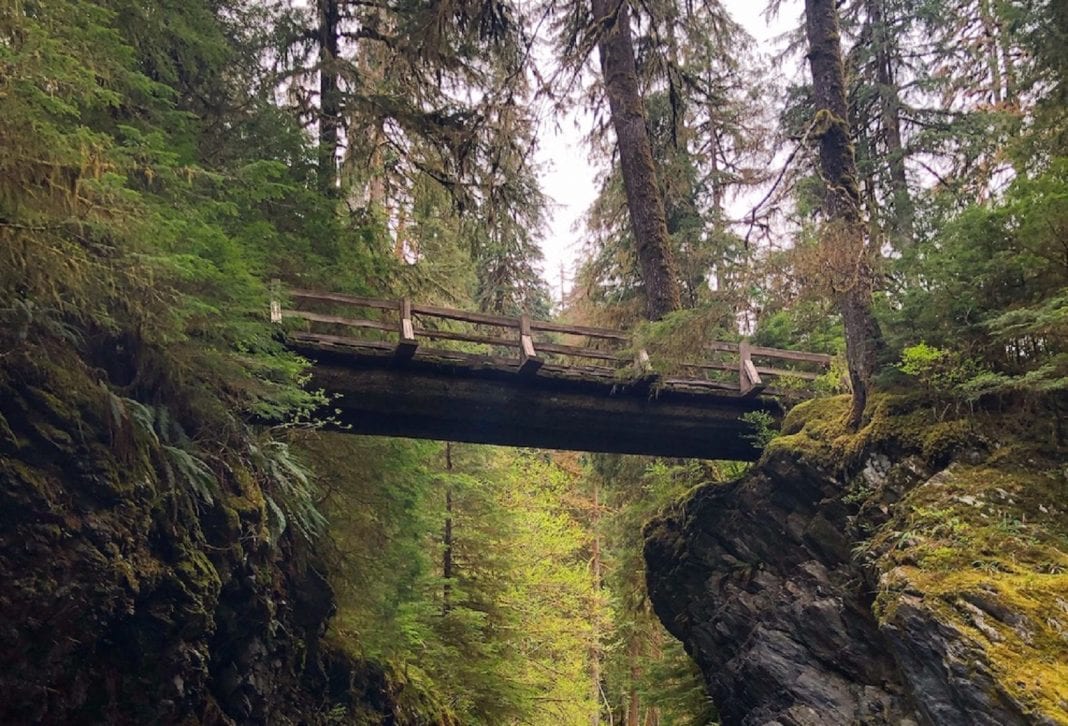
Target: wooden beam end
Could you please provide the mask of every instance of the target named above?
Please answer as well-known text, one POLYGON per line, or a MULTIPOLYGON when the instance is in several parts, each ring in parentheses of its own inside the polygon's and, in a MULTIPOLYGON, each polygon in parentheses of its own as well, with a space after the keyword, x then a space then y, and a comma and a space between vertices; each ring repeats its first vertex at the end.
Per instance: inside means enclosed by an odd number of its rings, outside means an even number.
POLYGON ((418 343, 413 339, 406 340, 402 338, 398 343, 395 349, 394 354, 395 358, 403 360, 411 359, 415 354, 418 348, 418 343))
POLYGON ((518 371, 519 375, 524 376, 531 376, 535 375, 544 363, 544 360, 536 356, 527 356, 529 357, 524 357, 520 364, 518 371))

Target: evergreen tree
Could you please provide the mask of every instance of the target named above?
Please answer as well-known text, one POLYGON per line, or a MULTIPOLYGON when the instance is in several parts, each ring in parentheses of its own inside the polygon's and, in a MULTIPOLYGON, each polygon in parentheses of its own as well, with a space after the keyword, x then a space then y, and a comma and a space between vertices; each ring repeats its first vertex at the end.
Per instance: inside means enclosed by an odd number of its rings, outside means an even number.
POLYGON ((819 141, 821 178, 825 187, 822 206, 827 223, 821 232, 823 248, 821 260, 826 266, 829 288, 842 316, 846 342, 846 352, 853 397, 850 419, 851 426, 858 427, 866 406, 868 389, 876 366, 876 354, 882 343, 882 335, 872 309, 873 267, 878 251, 866 237, 862 227, 861 202, 854 155, 850 139, 844 70, 837 16, 833 1, 806 0, 806 31, 816 113, 813 123, 813 135, 819 141))

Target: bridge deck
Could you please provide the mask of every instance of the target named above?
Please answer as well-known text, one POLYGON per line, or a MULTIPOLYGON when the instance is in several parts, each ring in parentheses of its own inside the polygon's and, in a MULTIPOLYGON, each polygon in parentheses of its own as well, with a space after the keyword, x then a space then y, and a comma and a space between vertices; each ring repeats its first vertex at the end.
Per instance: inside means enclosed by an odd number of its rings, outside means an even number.
POLYGON ((684 368, 688 377, 661 378, 651 368, 644 350, 630 355, 628 334, 620 331, 414 305, 409 302, 298 290, 289 293, 294 299, 324 306, 364 307, 379 314, 368 318, 353 318, 331 311, 286 309, 272 302, 272 319, 299 318, 306 329, 288 331, 288 345, 313 361, 313 383, 335 397, 331 404, 336 424, 350 432, 518 446, 686 457, 751 460, 760 454, 752 440, 753 426, 740 418, 749 411, 764 411, 775 417, 781 414, 780 391, 768 386, 768 379, 792 378, 789 390, 797 394, 797 383, 814 379, 830 362, 829 356, 730 343, 713 343, 702 354, 704 358, 684 368), (356 329, 361 335, 338 334, 356 329))

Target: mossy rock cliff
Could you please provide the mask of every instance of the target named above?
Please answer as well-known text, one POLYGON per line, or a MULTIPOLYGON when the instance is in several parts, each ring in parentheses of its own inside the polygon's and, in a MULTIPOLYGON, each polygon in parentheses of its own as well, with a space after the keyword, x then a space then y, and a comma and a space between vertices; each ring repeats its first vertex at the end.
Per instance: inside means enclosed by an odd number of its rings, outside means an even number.
POLYGON ((1034 433, 1042 427, 1015 414, 951 416, 908 397, 882 395, 873 402, 866 425, 853 434, 844 427, 848 398, 809 401, 792 411, 760 463, 738 482, 703 487, 645 530, 649 588, 658 615, 700 664, 725 724, 1033 724, 1068 723, 1068 476, 1063 449, 1034 433))
POLYGON ((176 477, 177 466, 190 461, 136 426, 137 402, 122 399, 74 359, 5 368, 0 383, 0 664, 0 723, 179 723, 232 724, 255 723, 404 723, 394 718, 393 677, 386 669, 358 660, 320 641, 335 607, 332 589, 315 563, 313 548, 290 527, 283 532, 273 520, 261 480, 234 455, 194 487, 176 477), (161 465, 168 455, 173 467, 161 465))

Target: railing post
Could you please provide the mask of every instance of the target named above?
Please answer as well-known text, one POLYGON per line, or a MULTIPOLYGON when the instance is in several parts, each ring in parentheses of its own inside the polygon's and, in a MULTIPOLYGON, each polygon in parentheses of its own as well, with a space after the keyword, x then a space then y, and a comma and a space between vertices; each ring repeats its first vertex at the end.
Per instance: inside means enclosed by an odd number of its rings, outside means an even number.
POLYGON ((281 323, 283 318, 282 313, 280 297, 281 285, 279 278, 273 278, 270 285, 270 321, 273 323, 281 323))
POLYGON ((399 338, 395 353, 396 358, 409 359, 413 357, 418 347, 418 343, 415 338, 410 299, 402 298, 399 302, 399 338))
POLYGON ((519 371, 520 375, 527 376, 534 375, 541 367, 544 361, 537 356, 533 343, 530 320, 529 316, 525 313, 520 316, 519 322, 520 342, 520 366, 519 371))
POLYGON ((639 375, 643 377, 651 375, 653 371, 650 358, 646 350, 643 348, 637 352, 635 359, 635 367, 639 374, 639 375))
POLYGON ((739 390, 744 397, 750 397, 758 394, 766 387, 751 359, 751 347, 748 339, 743 339, 739 344, 739 390))

